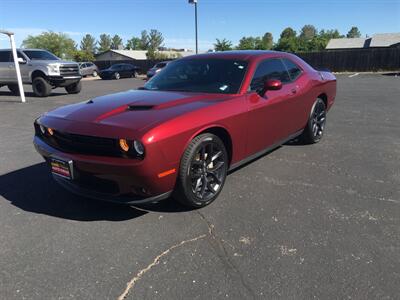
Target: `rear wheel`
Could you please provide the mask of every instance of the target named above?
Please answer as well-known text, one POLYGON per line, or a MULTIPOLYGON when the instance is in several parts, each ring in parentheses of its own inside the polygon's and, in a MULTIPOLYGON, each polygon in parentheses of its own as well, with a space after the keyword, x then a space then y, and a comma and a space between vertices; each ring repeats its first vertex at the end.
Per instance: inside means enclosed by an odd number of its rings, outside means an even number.
POLYGON ((174 198, 185 205, 194 208, 198 208, 206 206, 215 200, 221 191, 225 182, 228 166, 228 157, 226 149, 222 141, 217 136, 207 133, 200 135, 193 139, 183 154, 178 178, 177 187, 174 193, 174 198))
POLYGON ((32 86, 34 94, 38 97, 47 97, 51 92, 52 88, 50 84, 45 78, 41 77, 36 77, 33 79, 32 86))
POLYGON ((326 107, 324 102, 322 99, 318 98, 314 104, 309 119, 305 128, 300 138, 306 143, 311 144, 319 142, 321 140, 324 133, 326 122, 326 107))
POLYGON ((98 75, 97 71, 93 71, 92 75, 93 77, 97 77, 98 75))
POLYGON ((11 84, 7 86, 9 90, 10 90, 13 95, 19 95, 20 93, 19 88, 17 84, 11 84))
POLYGON ((135 70, 132 74, 133 79, 134 78, 137 78, 138 76, 138 72, 136 71, 135 70))
POLYGON ((82 87, 80 80, 79 82, 66 86, 65 89, 66 90, 68 94, 76 94, 80 93, 81 89, 81 85, 82 87))

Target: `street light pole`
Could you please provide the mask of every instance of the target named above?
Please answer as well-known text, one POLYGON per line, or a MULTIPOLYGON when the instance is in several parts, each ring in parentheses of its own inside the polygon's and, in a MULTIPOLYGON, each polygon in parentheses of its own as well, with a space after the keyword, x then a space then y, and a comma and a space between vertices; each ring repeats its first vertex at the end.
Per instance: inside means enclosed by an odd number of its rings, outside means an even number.
POLYGON ((198 54, 198 23, 197 6, 198 0, 189 0, 189 4, 194 4, 195 8, 195 36, 196 50, 196 54, 198 54))

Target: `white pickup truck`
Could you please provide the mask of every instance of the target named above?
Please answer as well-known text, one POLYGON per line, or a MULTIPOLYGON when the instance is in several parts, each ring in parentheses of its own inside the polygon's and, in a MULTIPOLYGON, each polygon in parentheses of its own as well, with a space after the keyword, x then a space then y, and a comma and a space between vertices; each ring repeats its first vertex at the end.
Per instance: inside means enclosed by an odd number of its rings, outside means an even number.
MULTIPOLYGON (((69 94, 76 94, 80 92, 81 88, 81 76, 78 64, 74 62, 64 61, 47 51, 39 49, 17 49, 18 61, 20 65, 22 79, 24 84, 32 85, 34 94, 39 97, 45 97, 49 95, 54 87, 64 87, 69 94)), ((11 49, 0 49, 0 87, 7 85, 10 91, 15 94, 19 93, 16 73, 13 56, 11 49)))

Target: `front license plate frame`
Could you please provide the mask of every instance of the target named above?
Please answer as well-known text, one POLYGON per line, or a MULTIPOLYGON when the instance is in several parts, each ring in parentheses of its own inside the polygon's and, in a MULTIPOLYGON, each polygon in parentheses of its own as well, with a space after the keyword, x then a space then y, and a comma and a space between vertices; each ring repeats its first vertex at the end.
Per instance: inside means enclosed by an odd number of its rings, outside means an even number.
POLYGON ((51 158, 50 163, 51 170, 52 174, 59 176, 66 179, 71 180, 73 179, 73 162, 71 161, 67 161, 55 158, 51 158))

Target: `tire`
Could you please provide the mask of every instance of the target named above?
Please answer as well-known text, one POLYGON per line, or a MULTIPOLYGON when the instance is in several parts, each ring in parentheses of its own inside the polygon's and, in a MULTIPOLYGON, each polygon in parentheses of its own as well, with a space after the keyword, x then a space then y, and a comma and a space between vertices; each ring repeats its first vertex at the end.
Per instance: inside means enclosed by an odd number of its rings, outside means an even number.
POLYGON ((307 144, 311 144, 318 143, 322 138, 324 133, 326 122, 326 105, 322 99, 318 98, 315 102, 312 108, 309 119, 305 128, 300 138, 303 142, 307 144))
POLYGON ((65 87, 65 91, 66 90, 68 94, 76 94, 80 93, 82 85, 80 80, 79 82, 75 83, 65 87))
POLYGON ((92 75, 93 77, 97 77, 98 76, 98 72, 97 71, 93 71, 92 75))
POLYGON ((13 95, 20 95, 19 86, 16 84, 11 84, 6 86, 8 87, 8 88, 13 95))
POLYGON ((137 78, 138 76, 138 72, 136 71, 135 70, 132 74, 133 79, 134 78, 137 78))
POLYGON ((45 78, 41 77, 36 77, 33 79, 32 86, 34 94, 38 97, 46 97, 49 95, 50 95, 52 88, 48 81, 45 78))
POLYGON ((117 80, 119 80, 121 77, 119 73, 117 71, 114 75, 114 78, 117 80))
POLYGON ((216 136, 210 133, 206 133, 198 136, 193 139, 185 151, 181 159, 179 174, 178 175, 176 188, 172 196, 182 204, 191 208, 198 208, 206 206, 215 200, 220 193, 224 185, 227 174, 228 166, 228 157, 226 149, 222 141, 216 136))

